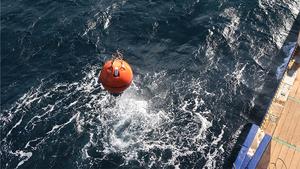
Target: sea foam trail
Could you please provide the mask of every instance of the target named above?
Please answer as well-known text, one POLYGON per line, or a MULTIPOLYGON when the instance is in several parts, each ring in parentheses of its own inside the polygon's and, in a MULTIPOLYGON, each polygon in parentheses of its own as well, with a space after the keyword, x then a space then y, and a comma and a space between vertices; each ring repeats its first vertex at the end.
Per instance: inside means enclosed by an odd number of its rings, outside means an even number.
MULTIPOLYGON (((75 125, 75 129, 78 134, 89 134, 89 140, 82 147, 78 147, 82 153, 81 160, 85 160, 94 158, 90 151, 96 148, 98 152, 104 153, 104 156, 114 153, 121 153, 125 160, 124 166, 131 160, 140 160, 140 152, 146 152, 150 153, 151 159, 150 162, 139 161, 145 165, 151 167, 154 162, 159 162, 160 158, 150 152, 159 149, 162 151, 172 151, 172 156, 162 165, 176 165, 181 163, 178 158, 194 154, 194 148, 197 147, 198 151, 204 154, 209 145, 207 139, 207 133, 212 126, 211 120, 207 119, 206 115, 212 114, 209 110, 202 112, 196 109, 198 106, 202 106, 206 103, 198 97, 194 100, 182 100, 179 106, 179 113, 170 112, 167 108, 156 108, 156 104, 155 99, 165 100, 168 95, 160 95, 164 92, 157 92, 153 97, 144 98, 137 93, 140 88, 135 85, 141 82, 135 81, 132 87, 116 98, 101 90, 95 77, 97 69, 96 67, 88 67, 91 71, 87 72, 82 81, 71 83, 57 83, 50 87, 44 87, 45 83, 41 83, 37 88, 33 88, 16 102, 10 109, 7 117, 2 116, 1 120, 6 119, 6 125, 13 123, 21 113, 21 117, 11 128, 3 140, 8 150, 13 137, 21 137, 23 132, 35 134, 40 128, 45 131, 38 136, 25 139, 23 146, 18 146, 18 152, 22 152, 27 153, 25 161, 21 156, 18 166, 21 166, 47 145, 52 140, 60 140, 59 136, 66 130, 72 130, 71 126, 75 125), (63 115, 68 117, 63 120, 55 121, 56 118, 63 115), (39 110, 37 114, 30 113, 33 108, 38 108, 39 110), (21 134, 14 132, 17 127, 21 134), (50 128, 42 124, 52 124, 50 128), (183 126, 179 123, 185 123, 188 125, 183 126), (42 102, 47 102, 47 104, 39 104, 42 102)), ((161 81, 155 79, 158 77, 163 79, 166 73, 163 71, 153 74, 149 74, 147 78, 154 79, 149 87, 150 91, 159 89, 161 81)), ((215 158, 224 152, 220 146, 217 153, 205 155, 210 162, 205 165, 209 166, 215 166, 215 158)), ((223 144, 219 141, 223 138, 224 127, 219 135, 210 139, 217 147, 223 144)), ((4 152, 12 155, 16 158, 19 158, 15 151, 4 152)), ((200 92, 193 86, 194 93, 200 92)), ((44 79, 45 82, 50 79, 44 79)))

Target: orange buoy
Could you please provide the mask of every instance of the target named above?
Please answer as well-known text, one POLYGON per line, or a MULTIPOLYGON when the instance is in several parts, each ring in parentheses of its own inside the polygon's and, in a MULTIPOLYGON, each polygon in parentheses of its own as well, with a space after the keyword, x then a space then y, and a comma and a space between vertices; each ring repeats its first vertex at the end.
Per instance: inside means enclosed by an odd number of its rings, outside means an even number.
POLYGON ((105 63, 100 73, 98 80, 98 82, 102 84, 105 89, 110 93, 116 95, 120 94, 131 85, 133 78, 133 73, 131 68, 129 64, 122 59, 122 55, 121 53, 117 51, 117 53, 113 54, 113 58, 105 63))

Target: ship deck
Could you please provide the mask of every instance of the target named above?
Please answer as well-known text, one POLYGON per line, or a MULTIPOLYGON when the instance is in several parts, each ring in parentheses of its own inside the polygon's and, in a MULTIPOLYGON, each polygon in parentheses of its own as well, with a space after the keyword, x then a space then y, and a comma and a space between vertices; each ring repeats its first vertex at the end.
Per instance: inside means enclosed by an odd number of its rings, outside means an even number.
POLYGON ((261 127, 264 131, 266 133, 272 136, 272 139, 264 153, 257 167, 257 168, 262 169, 300 169, 300 68, 298 67, 294 68, 294 65, 289 65, 287 70, 284 75, 277 91, 272 101, 261 127))

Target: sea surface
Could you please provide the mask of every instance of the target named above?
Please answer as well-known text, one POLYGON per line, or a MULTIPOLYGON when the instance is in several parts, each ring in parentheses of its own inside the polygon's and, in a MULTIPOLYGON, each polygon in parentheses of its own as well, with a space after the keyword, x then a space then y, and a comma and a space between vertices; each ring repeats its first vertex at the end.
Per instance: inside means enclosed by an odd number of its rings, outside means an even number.
POLYGON ((0 116, 1 140, 1 169, 76 169, 120 169, 159 168, 170 169, 209 168, 230 168, 233 160, 232 153, 238 138, 244 126, 252 122, 259 123, 266 110, 278 83, 294 41, 286 45, 285 41, 299 13, 300 1, 294 0, 127 0, 1 0, 1 111, 0 116), (121 50, 134 71, 134 78, 132 86, 119 97, 110 96, 96 80, 102 65, 117 48, 121 50), (278 54, 280 50, 284 50, 283 54, 278 54), (263 99, 266 103, 258 101, 263 99))

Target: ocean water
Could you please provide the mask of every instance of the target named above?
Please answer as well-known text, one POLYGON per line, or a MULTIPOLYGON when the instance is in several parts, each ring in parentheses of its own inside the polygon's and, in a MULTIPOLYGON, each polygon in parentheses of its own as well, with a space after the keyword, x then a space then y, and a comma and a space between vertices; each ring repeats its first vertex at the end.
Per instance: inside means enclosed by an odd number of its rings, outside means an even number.
POLYGON ((1 169, 22 168, 34 169, 49 168, 61 169, 88 168, 106 169, 121 168, 182 168, 230 168, 234 146, 245 124, 252 122, 260 123, 256 116, 262 116, 268 105, 256 100, 262 95, 269 101, 274 94, 264 92, 275 90, 287 60, 288 54, 293 47, 293 42, 287 45, 284 43, 299 13, 300 7, 300 0, 222 0, 218 1, 206 0, 174 0, 170 1, 140 0, 68 0, 64 1, 42 0, 35 1, 25 0, 12 1, 2 0, 1 8, 1 169), (96 80, 102 65, 116 49, 121 49, 134 70, 134 80, 132 86, 119 97, 110 96, 96 80), (284 50, 283 54, 279 54, 280 48, 284 50))

